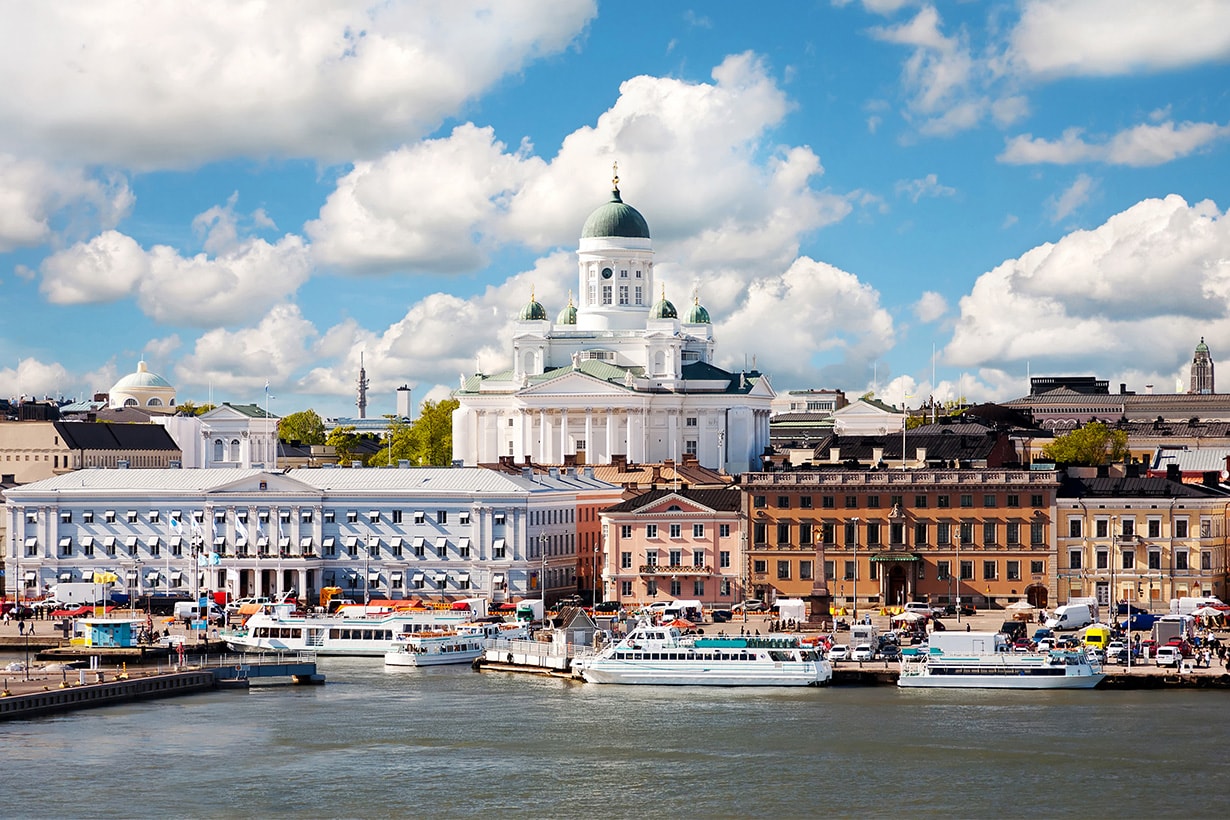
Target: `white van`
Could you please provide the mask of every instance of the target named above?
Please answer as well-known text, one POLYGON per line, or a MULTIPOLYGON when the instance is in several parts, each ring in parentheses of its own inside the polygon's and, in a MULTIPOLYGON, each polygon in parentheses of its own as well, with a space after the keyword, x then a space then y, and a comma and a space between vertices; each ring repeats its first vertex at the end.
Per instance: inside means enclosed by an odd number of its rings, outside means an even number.
MULTIPOLYGON (((185 622, 205 617, 202 612, 200 605, 194 602, 178 602, 174 605, 173 616, 175 620, 185 622)), ((223 618, 225 614, 223 610, 211 601, 208 607, 208 617, 212 619, 219 618, 223 618)))
POLYGON ((1053 617, 1047 620, 1045 626, 1054 630, 1077 630, 1089 625, 1094 621, 1089 605, 1083 603, 1066 605, 1055 608, 1053 617))
POLYGON ((1167 645, 1156 648, 1155 663, 1158 667, 1166 666, 1178 667, 1183 659, 1179 647, 1167 645))

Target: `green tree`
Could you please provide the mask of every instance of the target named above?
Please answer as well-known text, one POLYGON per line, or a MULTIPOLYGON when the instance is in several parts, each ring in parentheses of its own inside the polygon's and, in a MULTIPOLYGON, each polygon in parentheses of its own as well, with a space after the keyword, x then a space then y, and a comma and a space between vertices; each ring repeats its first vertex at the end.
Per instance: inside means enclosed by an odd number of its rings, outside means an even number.
POLYGON ((278 437, 282 442, 297 441, 309 445, 325 444, 326 436, 323 421, 313 409, 308 409, 284 416, 278 423, 278 437))
POLYGON ((439 402, 427 401, 422 404, 419 417, 408 425, 397 420, 391 423, 385 446, 368 461, 373 466, 394 464, 403 459, 417 466, 449 466, 452 462, 452 412, 460 405, 456 399, 447 399, 439 402))
POLYGON ((198 405, 191 401, 185 401, 177 404, 177 414, 183 416, 199 416, 215 408, 215 405, 209 403, 198 405))
POLYGON ((1102 422, 1091 422, 1055 439, 1052 443, 1043 448, 1043 455, 1060 464, 1087 466, 1097 466, 1125 460, 1129 453, 1127 435, 1125 431, 1112 429, 1102 422))
POLYGON ((334 448, 338 464, 348 464, 353 458, 355 447, 359 439, 355 426, 339 426, 330 431, 326 439, 325 444, 334 448))

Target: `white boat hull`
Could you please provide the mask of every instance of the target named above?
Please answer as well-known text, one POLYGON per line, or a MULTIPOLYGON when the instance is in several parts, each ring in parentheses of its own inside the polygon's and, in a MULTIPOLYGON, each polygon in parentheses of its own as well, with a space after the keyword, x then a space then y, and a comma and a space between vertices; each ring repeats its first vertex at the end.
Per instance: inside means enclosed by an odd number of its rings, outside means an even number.
POLYGON ((470 613, 446 610, 410 610, 363 618, 329 617, 273 617, 262 614, 252 615, 244 631, 237 633, 224 633, 222 637, 233 651, 248 652, 310 652, 321 655, 382 657, 407 636, 418 632, 450 628, 467 621, 470 613))
POLYGON ((898 686, 904 688, 1021 689, 1042 690, 1095 688, 1106 675, 1096 674, 1083 676, 1042 677, 1030 679, 1010 675, 994 676, 957 676, 923 675, 898 678, 898 686))
POLYGON ((1100 668, 1077 654, 1060 654, 1053 658, 1043 655, 1022 655, 998 653, 985 655, 955 656, 938 656, 903 661, 897 686, 905 688, 1020 689, 1045 690, 1095 688, 1105 677, 1100 668))
POLYGON ((718 686, 817 686, 827 684, 832 678, 831 665, 825 661, 810 663, 759 663, 725 662, 707 665, 669 664, 653 664, 645 662, 628 663, 612 660, 598 660, 584 666, 579 672, 585 681, 596 684, 718 686))
POLYGON ((384 658, 386 666, 411 667, 419 667, 443 665, 453 665, 471 663, 476 659, 484 655, 485 650, 481 647, 473 650, 445 653, 422 653, 398 651, 385 652, 384 658))

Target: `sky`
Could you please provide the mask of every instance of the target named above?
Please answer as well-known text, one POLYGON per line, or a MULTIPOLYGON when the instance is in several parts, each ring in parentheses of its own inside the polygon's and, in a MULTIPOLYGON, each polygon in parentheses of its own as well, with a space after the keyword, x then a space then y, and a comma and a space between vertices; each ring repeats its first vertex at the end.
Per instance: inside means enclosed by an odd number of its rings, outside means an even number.
POLYGON ((368 416, 394 412, 396 387, 410 385, 414 402, 447 397, 462 373, 497 372, 510 364, 512 320, 533 292, 553 318, 577 284, 575 251, 585 216, 608 199, 616 161, 623 199, 645 215, 654 241, 656 274, 676 306, 698 299, 714 317, 717 365, 765 371, 775 389, 832 388, 903 402, 1008 400, 1027 393, 1029 375, 1095 375, 1132 390, 1184 391, 1194 346, 1205 337, 1215 361, 1230 354, 1230 4, 1221 0, 1019 0, 1015 2, 868 0, 679 3, 643 0, 350 0, 34 3, 0 2, 0 396, 89 397, 145 363, 177 386, 179 401, 265 403, 279 416, 311 407, 326 417, 353 416, 360 356, 370 379, 368 416))

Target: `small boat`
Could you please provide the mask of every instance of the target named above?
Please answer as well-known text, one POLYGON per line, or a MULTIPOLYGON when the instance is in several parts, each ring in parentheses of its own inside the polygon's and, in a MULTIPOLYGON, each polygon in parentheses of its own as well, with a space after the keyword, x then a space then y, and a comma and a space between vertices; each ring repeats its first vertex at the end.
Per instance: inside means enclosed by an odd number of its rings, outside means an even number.
POLYGON ((530 635, 523 623, 468 623, 459 625, 454 629, 439 631, 427 631, 409 634, 398 640, 394 648, 385 653, 385 664, 389 666, 424 666, 469 663, 482 655, 491 640, 528 640, 530 635))
POLYGON ((287 604, 263 605, 260 611, 250 616, 241 629, 222 633, 221 638, 235 651, 280 652, 312 652, 322 655, 383 656, 407 636, 419 632, 444 630, 469 621, 474 613, 464 610, 416 608, 395 610, 359 607, 344 607, 341 615, 296 615, 287 604))
POLYGON ((819 648, 803 644, 798 636, 778 635, 770 637, 685 635, 677 627, 652 625, 644 621, 624 638, 591 655, 574 657, 572 669, 589 683, 610 684, 703 685, 726 686, 779 686, 824 685, 832 679, 832 667, 819 648))
POLYGON ((984 654, 926 654, 903 656, 898 686, 909 688, 992 688, 1015 689, 1064 689, 1093 688, 1105 678, 1101 665, 1084 652, 1055 650, 1048 653, 1019 653, 999 652, 984 654))

